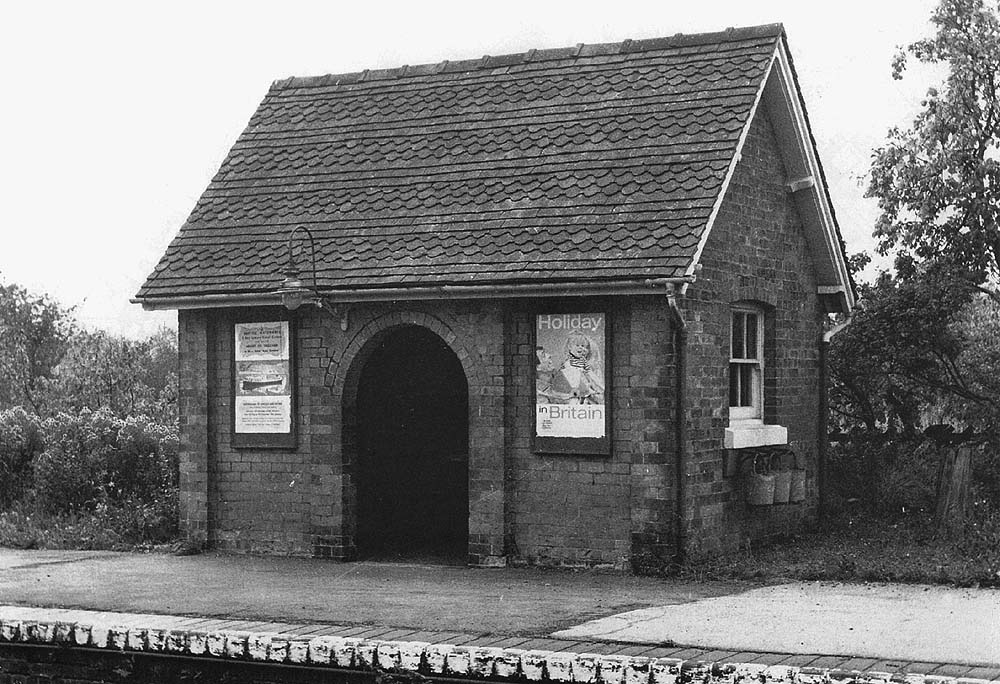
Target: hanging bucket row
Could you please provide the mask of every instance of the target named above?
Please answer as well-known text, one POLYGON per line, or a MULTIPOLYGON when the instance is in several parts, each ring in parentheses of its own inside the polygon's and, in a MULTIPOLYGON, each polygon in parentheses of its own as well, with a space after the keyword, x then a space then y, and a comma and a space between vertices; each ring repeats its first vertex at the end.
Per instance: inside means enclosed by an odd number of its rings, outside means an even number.
POLYGON ((747 501, 751 506, 766 506, 778 504, 797 503, 805 500, 805 492, 806 470, 795 467, 794 455, 790 450, 781 453, 759 454, 753 457, 753 464, 747 479, 747 501))

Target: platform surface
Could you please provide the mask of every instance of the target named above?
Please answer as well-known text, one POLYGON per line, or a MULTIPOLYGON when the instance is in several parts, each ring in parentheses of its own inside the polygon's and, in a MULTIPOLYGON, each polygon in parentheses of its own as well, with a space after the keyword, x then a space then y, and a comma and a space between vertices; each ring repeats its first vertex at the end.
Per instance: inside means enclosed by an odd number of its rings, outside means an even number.
POLYGON ((162 554, 125 554, 105 552, 26 551, 0 549, 0 606, 40 608, 33 619, 70 620, 73 610, 112 613, 173 629, 259 631, 547 651, 781 665, 878 672, 897 672, 1000 681, 1000 591, 915 585, 817 583, 698 583, 597 572, 529 569, 488 569, 396 563, 341 563, 319 560, 214 554, 180 557, 162 554))

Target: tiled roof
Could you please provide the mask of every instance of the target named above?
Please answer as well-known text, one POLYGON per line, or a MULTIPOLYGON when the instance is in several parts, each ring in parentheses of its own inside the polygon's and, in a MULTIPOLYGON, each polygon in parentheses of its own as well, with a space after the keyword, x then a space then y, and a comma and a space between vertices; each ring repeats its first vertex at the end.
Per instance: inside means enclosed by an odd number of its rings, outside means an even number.
POLYGON ((279 286, 290 230, 304 224, 316 238, 318 281, 321 290, 419 286, 622 280, 681 276, 693 258, 782 31, 780 24, 715 33, 597 45, 344 75, 276 81, 137 297, 146 299, 208 294, 267 293, 279 286))

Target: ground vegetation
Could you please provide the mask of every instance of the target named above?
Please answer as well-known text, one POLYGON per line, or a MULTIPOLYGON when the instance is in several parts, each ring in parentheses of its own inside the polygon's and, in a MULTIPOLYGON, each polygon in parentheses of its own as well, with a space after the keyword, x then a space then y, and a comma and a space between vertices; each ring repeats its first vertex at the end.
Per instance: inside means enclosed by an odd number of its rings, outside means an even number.
POLYGON ((135 549, 171 542, 177 536, 177 354, 175 334, 167 329, 140 340, 83 329, 71 311, 46 295, 36 295, 17 285, 0 285, 0 545, 29 548, 135 549))

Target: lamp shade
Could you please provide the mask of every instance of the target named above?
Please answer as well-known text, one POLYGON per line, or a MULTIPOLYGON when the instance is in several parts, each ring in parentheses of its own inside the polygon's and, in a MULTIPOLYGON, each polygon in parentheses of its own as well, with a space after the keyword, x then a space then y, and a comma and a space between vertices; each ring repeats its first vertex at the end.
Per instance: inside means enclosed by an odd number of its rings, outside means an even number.
POLYGON ((288 310, 295 310, 301 306, 306 300, 313 297, 314 293, 303 285, 301 279, 297 275, 289 274, 282 282, 281 287, 277 292, 280 296, 282 304, 288 310))

